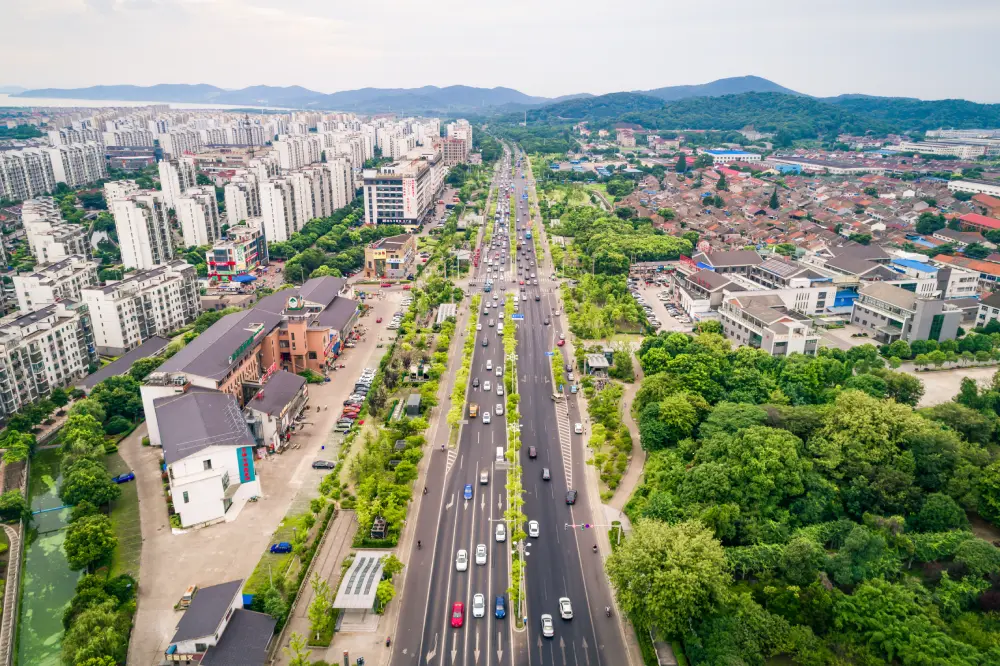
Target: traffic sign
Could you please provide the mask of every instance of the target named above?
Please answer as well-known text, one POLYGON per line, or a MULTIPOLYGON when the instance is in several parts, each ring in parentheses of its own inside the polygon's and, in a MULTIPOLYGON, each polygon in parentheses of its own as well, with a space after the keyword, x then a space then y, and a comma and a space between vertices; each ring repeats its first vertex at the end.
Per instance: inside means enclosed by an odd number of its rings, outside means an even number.
POLYGON ((524 315, 519 313, 515 313, 511 316, 512 320, 519 321, 524 320, 524 315))

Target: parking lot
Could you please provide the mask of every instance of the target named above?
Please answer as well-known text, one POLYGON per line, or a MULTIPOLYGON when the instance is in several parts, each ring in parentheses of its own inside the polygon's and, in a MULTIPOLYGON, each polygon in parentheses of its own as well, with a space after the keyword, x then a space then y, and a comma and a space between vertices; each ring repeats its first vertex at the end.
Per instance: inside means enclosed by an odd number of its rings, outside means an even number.
POLYGON ((665 303, 660 298, 661 292, 666 292, 667 288, 661 285, 652 284, 648 286, 640 279, 638 291, 647 305, 652 308, 652 313, 660 322, 659 331, 678 332, 691 332, 693 325, 689 322, 684 322, 668 313, 665 303))

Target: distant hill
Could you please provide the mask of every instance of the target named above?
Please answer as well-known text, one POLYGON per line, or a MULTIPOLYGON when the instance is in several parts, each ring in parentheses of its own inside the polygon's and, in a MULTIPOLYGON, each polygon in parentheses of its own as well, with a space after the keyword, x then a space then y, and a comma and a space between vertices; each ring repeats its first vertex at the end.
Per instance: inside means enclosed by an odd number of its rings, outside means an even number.
POLYGON ((625 114, 663 110, 664 102, 656 98, 641 94, 624 92, 595 96, 574 98, 561 102, 547 105, 527 111, 528 121, 558 122, 564 121, 599 120, 619 117, 625 114))
POLYGON ((10 85, 0 85, 0 94, 16 94, 22 92, 26 90, 26 88, 20 86, 10 85))
POLYGON ((206 84, 159 84, 152 86, 115 85, 94 86, 85 88, 68 89, 50 88, 27 90, 15 95, 19 97, 30 97, 72 99, 169 102, 211 103, 214 97, 227 91, 221 88, 206 84))
POLYGON ((794 95, 802 94, 761 77, 749 75, 749 76, 723 78, 705 84, 672 86, 635 92, 668 101, 672 101, 695 97, 716 97, 726 95, 754 92, 773 92, 794 95))

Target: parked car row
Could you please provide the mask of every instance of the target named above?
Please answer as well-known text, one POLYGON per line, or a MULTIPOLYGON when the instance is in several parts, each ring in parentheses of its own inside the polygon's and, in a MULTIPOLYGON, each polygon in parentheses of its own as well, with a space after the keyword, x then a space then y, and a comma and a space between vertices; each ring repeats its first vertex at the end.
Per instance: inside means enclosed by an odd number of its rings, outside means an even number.
POLYGON ((343 402, 343 411, 335 426, 336 431, 345 433, 349 431, 359 417, 361 409, 374 380, 376 372, 375 368, 365 368, 354 386, 353 393, 343 402))

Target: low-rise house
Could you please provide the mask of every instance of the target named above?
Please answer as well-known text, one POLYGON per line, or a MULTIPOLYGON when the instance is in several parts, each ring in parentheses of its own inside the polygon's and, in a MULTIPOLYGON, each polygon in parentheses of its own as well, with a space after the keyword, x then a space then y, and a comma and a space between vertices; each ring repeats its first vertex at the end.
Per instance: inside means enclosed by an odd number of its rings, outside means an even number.
POLYGON ((266 446, 269 451, 279 451, 289 441, 295 420, 307 406, 309 397, 307 383, 304 377, 282 370, 266 378, 263 386, 247 404, 248 424, 258 444, 266 446))

